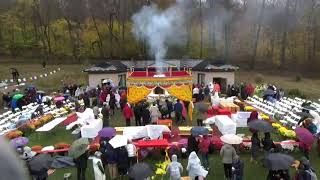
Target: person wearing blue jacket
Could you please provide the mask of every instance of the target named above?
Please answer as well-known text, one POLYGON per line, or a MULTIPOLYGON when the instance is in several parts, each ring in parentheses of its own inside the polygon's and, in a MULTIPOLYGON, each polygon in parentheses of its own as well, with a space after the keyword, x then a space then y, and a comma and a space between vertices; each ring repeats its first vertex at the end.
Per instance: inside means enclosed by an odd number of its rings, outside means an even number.
POLYGON ((177 123, 179 123, 182 119, 182 113, 183 109, 182 102, 181 104, 179 99, 177 99, 177 101, 175 105, 174 106, 174 110, 176 118, 177 123))

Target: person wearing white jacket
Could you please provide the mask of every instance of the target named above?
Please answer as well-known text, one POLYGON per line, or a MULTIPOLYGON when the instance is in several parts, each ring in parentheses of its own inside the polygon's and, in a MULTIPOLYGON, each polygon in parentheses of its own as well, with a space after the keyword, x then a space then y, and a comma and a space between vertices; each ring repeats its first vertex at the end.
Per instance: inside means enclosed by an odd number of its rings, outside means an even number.
POLYGON ((105 172, 103 166, 102 162, 100 156, 101 158, 101 154, 100 152, 96 152, 95 155, 92 160, 93 164, 93 167, 95 180, 106 180, 105 172))
POLYGON ((149 109, 151 118, 151 122, 154 123, 156 123, 161 114, 158 107, 157 107, 155 103, 153 103, 153 104, 149 109))
POLYGON ((136 160, 136 146, 133 144, 131 139, 128 139, 128 145, 127 143, 126 148, 128 153, 129 163, 129 167, 133 166, 135 164, 136 160))
POLYGON ((174 154, 171 159, 173 161, 168 165, 167 170, 167 171, 170 175, 170 180, 181 180, 181 173, 183 172, 183 168, 181 164, 182 163, 177 162, 177 156, 174 154))
POLYGON ((207 175, 208 173, 201 164, 201 162, 196 153, 194 152, 195 151, 191 152, 189 156, 188 161, 187 169, 190 180, 195 180, 195 179, 197 176, 199 180, 203 180, 207 175))

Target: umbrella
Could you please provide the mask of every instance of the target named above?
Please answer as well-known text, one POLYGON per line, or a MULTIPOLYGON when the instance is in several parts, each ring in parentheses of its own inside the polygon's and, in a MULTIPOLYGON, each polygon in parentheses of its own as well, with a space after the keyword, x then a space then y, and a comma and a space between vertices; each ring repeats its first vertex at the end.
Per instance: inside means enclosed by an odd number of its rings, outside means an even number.
POLYGON ((145 163, 138 163, 134 165, 130 168, 129 173, 129 177, 134 179, 141 180, 145 178, 149 177, 153 175, 153 172, 149 164, 145 163))
POLYGON ((264 92, 264 96, 271 96, 275 94, 275 92, 271 89, 266 89, 264 92))
POLYGON ((89 142, 87 138, 80 138, 73 142, 70 148, 68 153, 70 157, 75 158, 77 158, 86 152, 88 148, 89 142))
POLYGON ((41 174, 48 171, 49 168, 50 170, 50 167, 53 161, 53 158, 48 154, 40 154, 35 156, 29 161, 28 165, 30 171, 34 174, 41 174))
POLYGON ((111 138, 116 135, 116 130, 113 128, 105 128, 101 129, 98 133, 98 135, 101 137, 106 137, 111 138))
POLYGON ((64 156, 56 156, 53 160, 52 165, 51 163, 51 168, 55 169, 62 168, 71 167, 75 166, 75 164, 72 157, 64 156))
POLYGON ((271 132, 273 129, 272 125, 268 122, 264 120, 261 120, 257 119, 259 120, 254 120, 248 123, 248 127, 250 127, 250 128, 258 131, 267 132, 271 132))
POLYGON ((61 96, 57 97, 55 97, 54 100, 57 101, 61 101, 65 100, 65 97, 61 96))
POLYGON ((45 92, 40 90, 36 92, 39 94, 45 94, 45 92))
POLYGON ((200 113, 204 113, 208 111, 209 107, 209 104, 201 102, 199 103, 197 103, 195 107, 196 107, 196 108, 200 113))
POLYGON ((15 94, 13 97, 14 100, 18 100, 22 98, 24 95, 19 93, 20 94, 15 94))
POLYGON ((242 138, 237 135, 231 134, 228 134, 224 135, 220 137, 221 141, 225 142, 223 143, 232 144, 241 144, 243 140, 242 138))
POLYGON ((195 136, 202 135, 206 135, 210 132, 209 131, 207 128, 203 127, 193 127, 191 130, 191 134, 195 136))
POLYGON ((128 139, 126 136, 121 135, 118 135, 114 136, 112 139, 111 138, 109 142, 113 148, 116 148, 121 147, 127 145, 128 139))
POLYGON ((297 127, 295 130, 295 132, 297 136, 297 137, 299 140, 300 141, 304 143, 309 145, 313 143, 314 138, 310 131, 308 129, 304 128, 297 127))
POLYGON ((264 164, 268 169, 273 170, 287 170, 294 162, 294 158, 286 154, 278 153, 271 153, 267 155, 264 160, 264 164))
POLYGON ((28 138, 24 137, 19 137, 12 139, 10 142, 10 144, 15 148, 22 147, 27 145, 29 141, 28 138))

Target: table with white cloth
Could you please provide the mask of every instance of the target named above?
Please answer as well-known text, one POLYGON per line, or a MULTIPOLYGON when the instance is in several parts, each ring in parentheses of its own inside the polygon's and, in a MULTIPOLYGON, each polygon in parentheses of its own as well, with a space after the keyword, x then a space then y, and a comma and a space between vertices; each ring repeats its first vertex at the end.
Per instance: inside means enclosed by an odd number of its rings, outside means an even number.
POLYGON ((224 135, 225 134, 236 134, 236 123, 226 115, 217 115, 216 117, 215 124, 218 128, 220 132, 224 135))
POLYGON ((232 114, 231 119, 236 123, 237 127, 247 127, 247 121, 250 116, 251 112, 244 112, 240 111, 235 114, 232 114))
POLYGON ((81 137, 86 138, 96 138, 94 137, 98 136, 98 132, 102 129, 103 125, 103 121, 100 119, 97 119, 90 121, 90 123, 81 127, 81 137))
POLYGON ((137 126, 125 127, 123 130, 123 135, 128 137, 131 139, 138 139, 148 137, 151 139, 157 139, 162 136, 163 132, 170 132, 170 130, 167 126, 163 125, 147 125, 145 126, 137 126))

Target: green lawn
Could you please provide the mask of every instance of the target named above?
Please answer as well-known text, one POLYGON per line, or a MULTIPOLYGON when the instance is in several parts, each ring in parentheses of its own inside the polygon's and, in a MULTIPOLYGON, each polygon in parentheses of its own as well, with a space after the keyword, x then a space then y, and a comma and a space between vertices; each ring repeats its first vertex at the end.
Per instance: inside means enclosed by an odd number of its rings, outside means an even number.
MULTIPOLYGON (((64 125, 60 125, 53 130, 47 133, 34 133, 29 137, 30 141, 30 145, 52 145, 59 142, 63 142, 72 143, 73 138, 70 131, 66 131, 64 125)), ((240 154, 241 159, 245 161, 245 179, 248 180, 264 179, 267 175, 267 169, 263 168, 261 164, 250 163, 250 154, 245 152, 240 154)), ((224 175, 223 168, 219 154, 219 151, 210 156, 210 171, 207 179, 223 179, 224 175)), ((68 172, 72 172, 72 179, 76 179, 76 169, 73 168, 69 169, 61 169, 56 171, 49 179, 52 180, 61 180, 64 173, 68 172)), ((119 126, 125 126, 125 120, 121 116, 121 115, 118 111, 110 122, 112 127, 119 126)), ((311 162, 314 168, 318 170, 320 169, 320 161, 318 156, 314 148, 311 155, 311 162)), ((159 154, 156 154, 145 160, 151 164, 154 164, 164 160, 164 156, 159 156, 159 154)), ((94 179, 91 161, 89 160, 87 172, 87 178, 90 180, 94 179)), ((237 133, 241 133, 250 134, 247 130, 243 128, 239 128, 237 133)), ((303 156, 301 153, 296 152, 291 154, 298 159, 303 156)), ((272 134, 274 140, 278 140, 283 139, 276 134, 272 134)), ((180 159, 185 169, 187 164, 187 159, 180 159)), ((183 125, 195 125, 194 120, 192 123, 188 122, 183 125)), ((187 175, 187 171, 184 171, 183 175, 187 175)), ((295 172, 292 168, 292 174, 295 172)), ((169 179, 167 176, 163 179, 169 179)), ((317 176, 320 176, 319 172, 317 176)), ((160 177, 156 179, 161 179, 160 177)))

